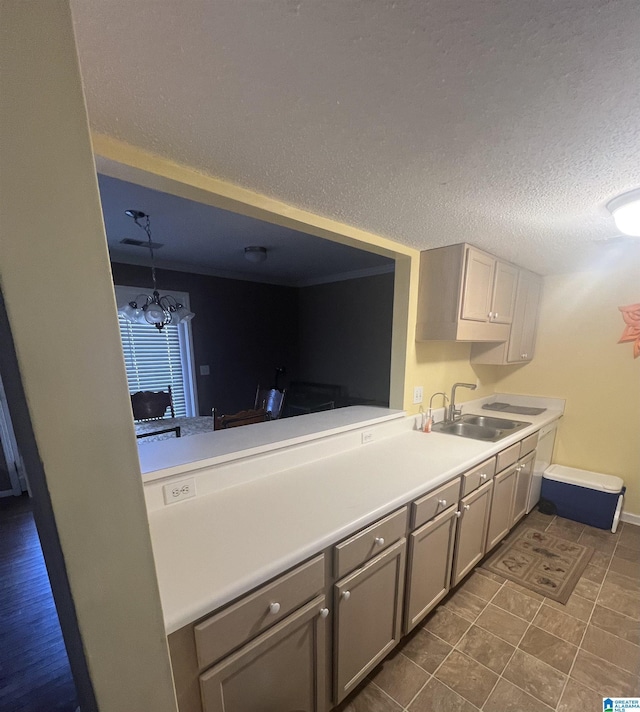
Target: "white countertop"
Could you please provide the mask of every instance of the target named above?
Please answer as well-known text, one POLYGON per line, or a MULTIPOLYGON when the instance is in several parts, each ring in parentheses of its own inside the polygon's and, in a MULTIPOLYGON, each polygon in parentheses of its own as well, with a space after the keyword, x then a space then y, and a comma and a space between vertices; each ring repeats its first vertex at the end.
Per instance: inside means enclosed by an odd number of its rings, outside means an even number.
POLYGON ((404 417, 404 411, 367 406, 355 406, 324 411, 306 415, 195 435, 188 438, 172 439, 156 443, 151 447, 139 447, 139 459, 144 482, 189 472, 195 465, 200 468, 218 465, 243 457, 248 457, 299 444, 322 437, 327 437, 353 428, 362 427, 363 423, 373 424, 404 417))
MULTIPOLYGON (((514 419, 529 422, 529 426, 495 444, 433 432, 428 434, 414 430, 415 416, 379 425, 373 442, 364 444, 352 434, 349 448, 332 453, 327 439, 320 446, 311 442, 282 454, 283 469, 217 489, 173 505, 157 508, 149 512, 150 527, 167 634, 172 632, 245 593, 309 557, 562 416, 562 407, 559 401, 539 416, 506 416, 514 419)), ((254 470, 269 466, 269 452, 244 462, 244 467, 254 470)), ((217 464, 209 473, 201 469, 201 477, 214 478, 231 465, 217 464)), ((464 408, 465 413, 488 414, 479 407, 464 408)))

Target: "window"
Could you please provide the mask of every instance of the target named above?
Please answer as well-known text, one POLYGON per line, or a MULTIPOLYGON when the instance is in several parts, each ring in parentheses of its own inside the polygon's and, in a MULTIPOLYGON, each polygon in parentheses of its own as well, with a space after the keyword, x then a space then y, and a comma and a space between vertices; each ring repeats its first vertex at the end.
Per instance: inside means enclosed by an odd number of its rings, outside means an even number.
MULTIPOLYGON (((171 385, 175 413, 176 417, 192 416, 197 415, 197 407, 195 399, 193 372, 190 324, 167 325, 160 331, 151 325, 130 323, 123 316, 119 316, 120 330, 128 383, 130 393, 142 390, 165 391, 171 385)), ((149 289, 117 286, 116 291, 117 302, 119 307, 143 293, 148 293, 149 289)), ((171 292, 176 299, 188 307, 189 303, 188 295, 184 293, 171 292)), ((163 289, 162 294, 170 293, 163 289)))

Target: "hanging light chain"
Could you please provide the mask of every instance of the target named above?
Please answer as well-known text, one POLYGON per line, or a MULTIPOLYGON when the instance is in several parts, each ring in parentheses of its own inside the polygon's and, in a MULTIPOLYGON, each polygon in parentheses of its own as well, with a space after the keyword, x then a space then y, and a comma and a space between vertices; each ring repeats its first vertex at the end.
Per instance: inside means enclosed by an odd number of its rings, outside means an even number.
POLYGON ((148 240, 148 248, 150 251, 153 292, 157 291, 156 271, 154 254, 150 224, 150 217, 148 214, 144 214, 146 221, 145 225, 140 224, 138 215, 134 219, 135 224, 146 233, 148 240))
POLYGON ((138 322, 142 319, 161 331, 165 325, 190 320, 195 315, 187 309, 171 295, 160 296, 157 287, 155 260, 149 215, 141 211, 127 209, 126 214, 131 217, 139 228, 145 231, 148 239, 148 249, 150 250, 153 291, 152 295, 139 294, 135 301, 129 302, 127 306, 120 308, 119 312, 130 321, 138 322), (141 218, 147 218, 144 225, 139 222, 141 218), (141 298, 145 303, 140 305, 141 298))

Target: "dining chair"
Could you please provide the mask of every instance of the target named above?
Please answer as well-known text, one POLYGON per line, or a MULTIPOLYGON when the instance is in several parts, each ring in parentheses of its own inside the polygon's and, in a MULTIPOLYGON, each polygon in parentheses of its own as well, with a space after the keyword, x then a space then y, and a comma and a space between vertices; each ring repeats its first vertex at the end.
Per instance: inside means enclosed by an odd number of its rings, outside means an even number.
POLYGON ((270 419, 267 410, 264 408, 244 410, 234 414, 224 415, 218 415, 215 407, 212 412, 213 418, 214 430, 218 430, 241 426, 256 423, 264 422, 270 419))
POLYGON ((171 386, 169 385, 167 391, 140 391, 130 394, 134 420, 148 420, 164 418, 168 408, 173 419, 175 414, 172 398, 171 386))
POLYGON ((283 409, 286 389, 279 390, 275 388, 269 389, 263 389, 258 385, 255 398, 254 409, 263 408, 270 414, 270 420, 280 419, 283 409))

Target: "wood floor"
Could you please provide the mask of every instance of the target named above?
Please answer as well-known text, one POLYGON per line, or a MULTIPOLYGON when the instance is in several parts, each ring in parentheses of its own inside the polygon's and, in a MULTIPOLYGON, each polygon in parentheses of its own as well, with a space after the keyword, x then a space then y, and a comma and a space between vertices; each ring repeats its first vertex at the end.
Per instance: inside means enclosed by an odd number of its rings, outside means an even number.
POLYGON ((30 507, 27 495, 20 497, 0 498, 0 711, 5 712, 74 712, 77 706, 75 690, 52 596, 48 577, 30 507))

